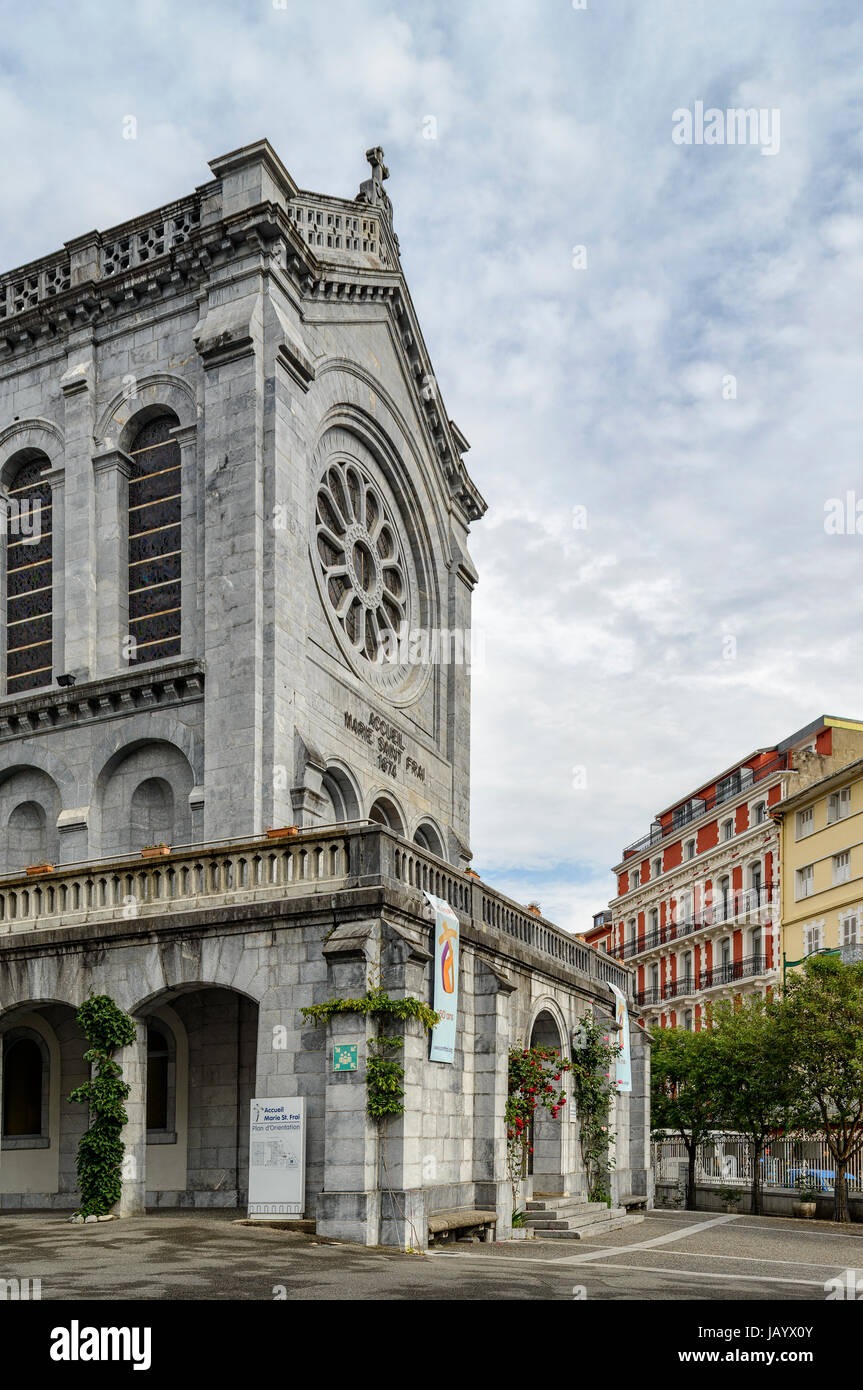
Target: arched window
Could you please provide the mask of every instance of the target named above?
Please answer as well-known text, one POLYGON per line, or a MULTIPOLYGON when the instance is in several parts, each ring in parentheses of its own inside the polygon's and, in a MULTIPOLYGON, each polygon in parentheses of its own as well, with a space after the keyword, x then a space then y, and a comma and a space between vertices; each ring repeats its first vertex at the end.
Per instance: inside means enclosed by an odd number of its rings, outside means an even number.
POLYGON ((163 1131, 169 1129, 169 1074, 170 1052, 169 1041, 160 1026, 150 1023, 147 1029, 147 1068, 146 1123, 147 1130, 163 1131))
POLYGON ((135 467, 129 481, 129 634, 134 641, 129 656, 130 666, 180 654, 181 622, 181 448, 170 432, 177 424, 173 416, 163 415, 146 423, 137 434, 129 451, 135 467))
POLYGON ((29 1037, 18 1037, 7 1040, 3 1052, 3 1137, 40 1136, 42 1130, 43 1055, 38 1043, 29 1037))
POLYGON ((374 822, 387 828, 399 835, 404 836, 405 830, 403 817, 393 801, 386 797, 379 797, 369 811, 369 819, 374 822))
POLYGON ((444 858, 445 856, 440 837, 436 829, 428 823, 424 823, 417 828, 414 837, 414 842, 430 853, 440 858, 444 858))
POLYGON ((39 480, 49 461, 44 457, 25 462, 15 474, 8 492, 6 531, 7 596, 6 601, 6 693, 14 694, 51 684, 52 677, 52 594, 53 586, 52 491, 49 483, 39 480))

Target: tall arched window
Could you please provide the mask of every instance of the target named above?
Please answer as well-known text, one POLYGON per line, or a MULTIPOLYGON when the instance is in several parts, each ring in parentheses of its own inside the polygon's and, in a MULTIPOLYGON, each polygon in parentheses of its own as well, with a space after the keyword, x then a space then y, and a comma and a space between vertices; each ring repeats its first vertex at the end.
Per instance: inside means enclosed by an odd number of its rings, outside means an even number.
POLYGON ((181 461, 180 446, 170 433, 177 423, 173 416, 163 415, 146 423, 136 436, 130 450, 134 468, 129 484, 129 633, 134 640, 129 659, 130 665, 179 655, 181 624, 181 461))
POLYGON ((164 1031, 158 1024, 150 1023, 147 1028, 147 1069, 146 1120, 147 1130, 168 1130, 169 1112, 169 1073, 170 1051, 169 1043, 164 1031))
POLYGON ((6 531, 7 596, 6 603, 6 690, 11 695, 51 684, 52 678, 52 594, 53 588, 52 491, 49 483, 40 480, 49 462, 43 457, 24 463, 15 474, 8 492, 6 531))
POLYGON ((3 1136, 8 1137, 39 1136, 42 1132, 43 1056, 38 1044, 31 1037, 19 1037, 6 1040, 3 1053, 3 1136))

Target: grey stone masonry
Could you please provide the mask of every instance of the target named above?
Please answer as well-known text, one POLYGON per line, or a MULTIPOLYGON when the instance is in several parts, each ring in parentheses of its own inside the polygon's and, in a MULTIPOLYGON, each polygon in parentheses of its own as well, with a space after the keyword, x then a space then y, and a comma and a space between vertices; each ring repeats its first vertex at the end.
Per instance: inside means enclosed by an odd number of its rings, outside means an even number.
MULTIPOLYGON (((302 1098, 306 1106, 305 1209, 322 1233, 362 1243, 425 1247, 430 1216, 492 1210, 503 1238, 513 1219, 505 1131, 509 1048, 540 1040, 568 1057, 586 1011, 611 1012, 611 983, 630 993, 633 975, 470 874, 471 602, 476 579, 468 533, 486 508, 463 463, 468 443, 446 411, 401 266, 382 149, 366 151, 371 171, 352 199, 301 191, 265 139, 211 162, 211 178, 187 196, 0 276, 0 785, 0 1210, 77 1205, 75 1154, 87 1117, 67 1097, 87 1073, 76 1010, 90 994, 108 994, 136 1020, 136 1040, 119 1059, 130 1087, 120 1216, 151 1207, 245 1207, 249 1195, 251 1101, 302 1098), (403 1111, 380 1125, 368 1117, 366 1079, 377 1023, 347 1008, 316 1028, 303 1009, 377 988, 434 1003, 434 934, 427 893, 446 900, 460 920, 459 989, 453 1062, 431 1062, 427 1032, 413 1019, 394 1028, 403 1067, 403 1111), (357 1070, 334 1070, 334 1047, 356 1048, 357 1070), (22 501, 51 527, 22 533, 22 501)), ((521 1197, 584 1195, 577 1115, 570 1104, 557 1122, 543 1117, 521 1197)), ((615 1104, 619 1182, 649 1195, 649 1050, 633 1033, 635 1091, 615 1104)), ((294 1167, 297 1155, 261 1146, 269 1161, 294 1167)))
MULTIPOLYGON (((462 462, 467 443, 445 411, 401 267, 380 150, 368 151, 373 173, 355 199, 301 192, 265 139, 211 162, 212 179, 187 197, 106 231, 79 236, 60 251, 0 276, 0 503, 4 507, 20 466, 38 459, 53 490, 52 664, 43 689, 7 685, 7 625, 0 631, 0 874, 25 867, 28 859, 2 834, 17 806, 35 804, 52 862, 67 863, 143 848, 142 835, 115 804, 146 782, 143 798, 166 807, 164 839, 173 844, 259 833, 268 826, 310 826, 374 818, 461 866, 469 859, 470 607, 476 575, 467 552, 468 529, 486 508, 462 462), (136 437, 144 424, 165 414, 180 457, 178 544, 153 505, 143 527, 158 555, 180 555, 176 594, 156 564, 130 570, 136 437), (130 618, 130 592, 153 581, 146 613, 181 611, 179 646, 135 646, 142 632, 130 618), (197 663, 197 704, 189 701, 188 664, 197 663), (59 697, 58 676, 71 677, 75 701, 59 697)), ((0 618, 6 613, 6 559, 0 563, 0 618)))
MULTIPOLYGON (((84 1051, 72 1012, 91 993, 108 993, 139 1022, 138 1041, 119 1058, 130 1086, 122 1214, 150 1206, 244 1206, 247 1191, 249 1099, 302 1095, 307 1108, 306 1207, 320 1233, 367 1244, 425 1245, 429 1215, 460 1210, 496 1211, 499 1235, 507 1235, 512 1209, 506 1166, 505 1113, 509 1048, 540 1039, 570 1058, 578 1020, 590 1009, 611 1016, 611 982, 630 994, 633 974, 487 886, 377 825, 302 834, 277 843, 263 836, 142 861, 139 856, 0 883, 0 1033, 39 1026, 51 1054, 44 1135, 30 1139, 37 1156, 0 1147, 0 1206, 75 1206, 73 1149, 82 1126, 76 1107, 60 1108, 84 1051), (362 996, 371 984, 434 1004, 433 929, 426 891, 449 902, 459 917, 461 946, 455 1063, 430 1062, 428 1038, 419 1023, 401 1023, 404 1111, 379 1128, 367 1116, 366 1067, 375 1021, 354 1012, 336 1013, 328 1026, 304 1019, 303 1007, 362 996), (173 1108, 167 1133, 148 1130, 149 1093, 161 1084, 147 1054, 150 1025, 171 1038, 173 1108), (357 1047, 357 1070, 334 1072, 333 1048, 346 1043, 357 1047)), ((643 1030, 632 1024, 634 1093, 616 1098, 617 1185, 649 1196, 649 1054, 643 1030)), ((521 1193, 584 1196, 577 1116, 572 1105, 547 1133, 544 1158, 521 1193)))

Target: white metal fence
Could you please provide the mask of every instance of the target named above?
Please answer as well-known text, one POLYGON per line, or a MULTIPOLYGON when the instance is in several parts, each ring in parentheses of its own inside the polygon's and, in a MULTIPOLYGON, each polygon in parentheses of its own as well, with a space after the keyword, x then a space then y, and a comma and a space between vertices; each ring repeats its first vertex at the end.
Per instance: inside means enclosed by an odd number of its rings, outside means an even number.
MULTIPOLYGON (((832 1192, 835 1174, 835 1164, 825 1140, 816 1137, 803 1139, 790 1138, 769 1140, 760 1161, 763 1187, 791 1189, 804 1182, 823 1192, 832 1192)), ((752 1152, 749 1140, 738 1134, 717 1133, 699 1146, 696 1157, 696 1184, 707 1186, 750 1187, 752 1182, 752 1152)), ((653 1164, 656 1182, 679 1182, 680 1166, 688 1162, 686 1147, 680 1139, 668 1137, 653 1142, 653 1164)), ((849 1163, 846 1173, 849 1194, 863 1193, 863 1154, 858 1153, 849 1163)))

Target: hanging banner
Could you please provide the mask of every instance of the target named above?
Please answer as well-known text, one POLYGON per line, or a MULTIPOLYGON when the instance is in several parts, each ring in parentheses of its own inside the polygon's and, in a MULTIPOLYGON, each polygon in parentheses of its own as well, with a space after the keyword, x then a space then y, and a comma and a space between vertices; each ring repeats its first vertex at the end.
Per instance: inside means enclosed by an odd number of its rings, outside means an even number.
POLYGON ((611 988, 615 996, 615 1023, 617 1030, 617 1044, 622 1049, 616 1061, 617 1090, 621 1092, 632 1092, 632 1084, 630 1035, 627 1003, 623 993, 612 983, 611 988))
POLYGON ((426 892, 425 896, 435 911, 434 944, 434 981, 433 1008, 440 1016, 440 1023, 432 1030, 430 1060, 452 1064, 455 1058, 458 998, 459 954, 459 922, 457 916, 446 902, 426 892))
POLYGON ((305 1123, 304 1098, 255 1098, 251 1102, 249 1160, 248 1216, 252 1219, 303 1216, 305 1197, 305 1123))

